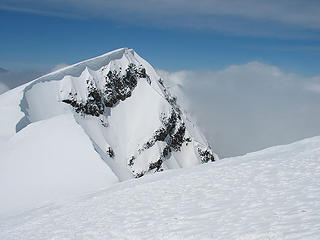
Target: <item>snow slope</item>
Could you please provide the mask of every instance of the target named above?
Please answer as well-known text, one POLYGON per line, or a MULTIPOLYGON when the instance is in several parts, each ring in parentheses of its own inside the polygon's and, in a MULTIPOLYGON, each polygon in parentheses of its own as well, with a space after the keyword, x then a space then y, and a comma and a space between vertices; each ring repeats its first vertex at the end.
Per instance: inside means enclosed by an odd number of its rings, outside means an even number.
POLYGON ((216 163, 183 170, 172 170, 138 179, 120 183, 108 189, 84 196, 74 201, 57 203, 0 221, 0 239, 12 240, 51 239, 84 239, 88 240, 99 239, 171 239, 260 240, 320 240, 320 137, 315 137, 291 144, 272 148, 238 157, 223 160, 216 163))
POLYGON ((5 150, 2 150, 0 165, 0 189, 1 194, 0 203, 0 216, 12 214, 44 204, 48 201, 51 202, 63 198, 71 197, 111 185, 119 181, 118 179, 95 151, 89 139, 79 125, 77 125, 72 115, 68 114, 59 116, 46 120, 36 122, 29 125, 11 138, 5 145, 5 150))

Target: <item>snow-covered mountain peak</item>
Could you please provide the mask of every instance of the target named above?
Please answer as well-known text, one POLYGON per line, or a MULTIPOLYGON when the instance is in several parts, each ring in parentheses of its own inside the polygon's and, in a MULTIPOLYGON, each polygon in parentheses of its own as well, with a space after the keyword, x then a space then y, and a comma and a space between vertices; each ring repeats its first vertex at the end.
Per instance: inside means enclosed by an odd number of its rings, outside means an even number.
POLYGON ((176 98, 171 95, 161 79, 150 65, 132 50, 121 49, 101 57, 107 59, 102 66, 91 68, 89 63, 78 76, 65 75, 60 82, 59 93, 59 101, 71 106, 80 125, 84 128, 91 139, 97 151, 108 164, 120 179, 126 179, 132 176, 139 177, 149 172, 162 171, 167 168, 188 167, 202 162, 213 161, 215 157, 205 139, 197 129, 194 124, 189 121, 176 103, 176 98), (189 153, 185 160, 184 153, 189 153), (99 126, 99 130, 95 129, 99 126))
MULTIPOLYGON (((6 144, 8 139, 12 147, 6 149, 7 156, 3 162, 10 165, 10 158, 15 158, 15 162, 23 161, 27 158, 30 166, 35 164, 35 168, 47 161, 51 163, 55 161, 53 156, 48 156, 46 148, 50 148, 62 162, 69 162, 78 140, 68 137, 56 139, 54 144, 42 146, 42 150, 38 152, 33 150, 24 151, 24 155, 14 156, 10 151, 14 152, 19 151, 13 143, 15 138, 19 139, 23 136, 31 141, 41 133, 44 140, 50 137, 52 129, 44 130, 46 126, 56 126, 57 130, 69 124, 61 124, 62 120, 68 121, 70 125, 79 125, 74 129, 83 129, 80 135, 92 142, 85 151, 94 152, 110 171, 105 172, 113 175, 111 179, 125 180, 168 169, 189 167, 218 159, 204 137, 193 122, 189 120, 182 109, 151 65, 131 49, 122 48, 88 60, 80 62, 48 74, 36 79, 29 83, 8 92, 0 97, 0 122, 8 127, 0 129, 0 140, 6 144), (70 146, 70 152, 66 154, 60 150, 70 146), (41 127, 41 131, 34 130, 41 127)), ((94 166, 96 160, 88 159, 84 154, 83 159, 91 162, 94 166)), ((64 129, 66 137, 69 133, 69 129, 64 129)), ((79 173, 83 174, 84 169, 78 169, 79 173)), ((74 156, 80 157, 75 152, 74 156)))

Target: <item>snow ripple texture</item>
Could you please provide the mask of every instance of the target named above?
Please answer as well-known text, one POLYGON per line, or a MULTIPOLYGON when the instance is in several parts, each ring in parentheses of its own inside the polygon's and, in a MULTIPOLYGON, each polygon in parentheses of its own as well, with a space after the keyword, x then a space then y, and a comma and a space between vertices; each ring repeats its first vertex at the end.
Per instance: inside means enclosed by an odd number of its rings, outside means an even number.
POLYGON ((222 160, 216 163, 183 170, 172 170, 136 180, 131 180, 117 184, 111 188, 90 194, 73 201, 57 203, 0 221, 0 239, 13 240, 30 239, 78 239, 92 240, 97 239, 169 239, 262 240, 320 240, 320 137, 313 137, 293 144, 271 148, 239 157, 222 160))

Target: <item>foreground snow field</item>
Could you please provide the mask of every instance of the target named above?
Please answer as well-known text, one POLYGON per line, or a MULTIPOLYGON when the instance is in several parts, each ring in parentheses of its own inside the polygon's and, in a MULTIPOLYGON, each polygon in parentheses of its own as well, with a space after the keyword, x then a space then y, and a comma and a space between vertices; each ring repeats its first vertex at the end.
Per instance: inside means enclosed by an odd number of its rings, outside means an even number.
POLYGON ((116 184, 110 188, 90 194, 74 200, 49 205, 27 212, 18 216, 0 220, 0 239, 11 240, 20 239, 87 239, 176 239, 273 240, 320 240, 320 137, 315 137, 288 145, 275 147, 249 154, 187 169, 172 170, 147 176, 137 180, 131 180, 116 184))

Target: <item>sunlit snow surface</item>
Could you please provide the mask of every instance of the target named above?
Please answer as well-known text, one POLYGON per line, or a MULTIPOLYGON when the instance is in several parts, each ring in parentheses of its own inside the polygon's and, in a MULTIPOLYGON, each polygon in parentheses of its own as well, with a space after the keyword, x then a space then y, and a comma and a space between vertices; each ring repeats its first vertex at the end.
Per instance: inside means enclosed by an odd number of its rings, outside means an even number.
POLYGON ((273 240, 320 240, 320 137, 315 137, 288 145, 275 147, 243 156, 222 160, 216 163, 183 170, 173 170, 117 184, 111 188, 94 193, 72 201, 62 202, 27 212, 21 215, 1 220, 0 225, 0 239, 12 240, 17 239, 87 239, 176 239, 273 240))

